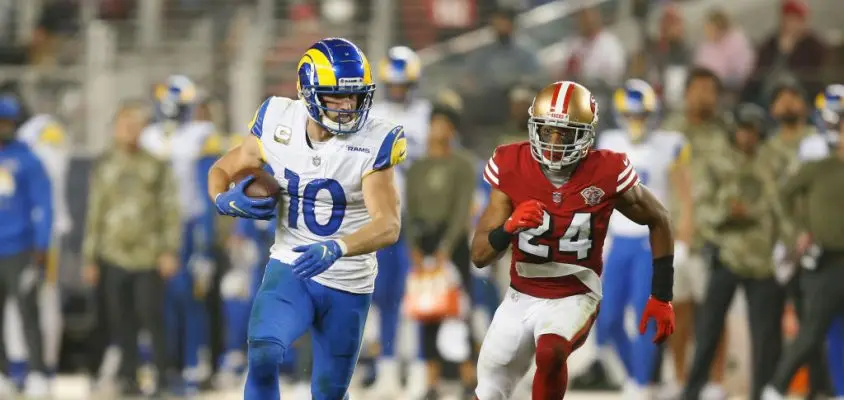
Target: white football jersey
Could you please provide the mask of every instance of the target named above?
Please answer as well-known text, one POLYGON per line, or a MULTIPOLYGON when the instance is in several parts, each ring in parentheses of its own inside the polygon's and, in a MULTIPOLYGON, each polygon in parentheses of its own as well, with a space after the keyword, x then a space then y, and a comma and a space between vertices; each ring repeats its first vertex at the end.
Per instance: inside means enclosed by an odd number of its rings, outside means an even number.
POLYGON ((54 219, 54 234, 59 235, 64 235, 72 229, 72 220, 69 213, 65 194, 68 168, 70 159, 70 150, 67 145, 64 128, 52 116, 45 114, 40 114, 32 117, 19 127, 17 133, 19 139, 28 144, 41 161, 51 181, 53 193, 54 219))
POLYGON ((370 116, 381 118, 403 126, 405 137, 407 141, 407 159, 395 172, 396 182, 400 195, 401 204, 405 205, 405 188, 406 172, 414 161, 424 157, 426 153, 432 107, 431 103, 424 99, 415 99, 407 104, 385 101, 374 104, 370 112, 370 116))
POLYGON ((818 133, 813 133, 801 140, 798 151, 798 159, 802 162, 806 162, 825 158, 829 155, 830 149, 829 141, 822 135, 818 133))
MULTIPOLYGON (((670 198, 669 188, 670 184, 670 169, 680 158, 689 158, 689 148, 683 135, 677 132, 665 131, 656 131, 649 134, 638 143, 634 143, 626 132, 619 130, 611 130, 602 133, 599 138, 597 147, 627 154, 628 158, 632 163, 639 178, 661 202, 666 203, 670 198)), ((612 234, 622 236, 648 236, 648 227, 635 223, 616 210, 610 220, 609 230, 612 234)))
MULTIPOLYGON (((358 230, 371 220, 364 202, 362 187, 363 177, 374 171, 389 168, 402 162, 406 156, 407 146, 402 127, 371 116, 360 131, 350 135, 334 136, 326 142, 312 142, 307 138, 306 127, 309 118, 305 105, 302 101, 279 97, 271 97, 262 104, 250 124, 250 132, 258 138, 264 160, 271 168, 282 189, 282 199, 279 204, 275 242, 271 249, 271 257, 289 265, 302 254, 292 251, 294 247, 340 238, 358 230)), ((374 253, 340 258, 330 268, 312 279, 328 287, 355 293, 372 293, 377 272, 377 261, 374 253)))
POLYGON ((145 128, 140 138, 141 147, 162 160, 170 160, 172 167, 172 171, 177 187, 181 213, 183 221, 188 221, 200 216, 206 211, 207 202, 205 198, 207 194, 201 189, 200 179, 208 178, 198 176, 198 161, 204 157, 219 154, 221 150, 220 138, 216 135, 213 123, 205 121, 200 121, 171 126, 166 122, 153 124, 145 128))

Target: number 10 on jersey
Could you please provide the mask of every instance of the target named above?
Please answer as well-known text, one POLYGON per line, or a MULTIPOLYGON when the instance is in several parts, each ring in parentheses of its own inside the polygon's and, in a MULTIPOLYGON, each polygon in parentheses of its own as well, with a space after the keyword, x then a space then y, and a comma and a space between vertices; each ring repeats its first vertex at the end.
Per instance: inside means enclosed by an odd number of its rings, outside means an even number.
MULTIPOLYGON (((591 229, 591 213, 575 213, 570 224, 559 241, 557 251, 561 253, 575 253, 578 261, 588 258, 590 250, 592 246, 591 229)), ((518 247, 522 252, 548 260, 553 259, 550 246, 538 242, 540 238, 551 238, 554 232, 551 215, 544 211, 542 226, 524 231, 519 234, 518 247)))
POLYGON ((290 199, 288 210, 288 226, 292 229, 298 229, 298 220, 300 209, 300 201, 304 221, 308 230, 320 236, 331 236, 340 229, 346 210, 346 200, 345 193, 341 184, 334 179, 314 179, 307 183, 301 193, 299 190, 300 176, 294 172, 285 168, 284 175, 288 183, 287 189, 290 199), (331 197, 332 205, 327 222, 321 223, 317 220, 316 211, 317 196, 321 190, 327 190, 331 197))

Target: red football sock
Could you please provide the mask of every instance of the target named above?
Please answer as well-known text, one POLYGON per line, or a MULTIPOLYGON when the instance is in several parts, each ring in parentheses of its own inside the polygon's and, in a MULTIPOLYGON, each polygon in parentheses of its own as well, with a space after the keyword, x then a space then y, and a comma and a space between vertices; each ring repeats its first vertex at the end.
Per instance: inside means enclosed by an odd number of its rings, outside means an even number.
POLYGON ((568 378, 567 371, 567 359, 573 349, 572 344, 567 340, 557 335, 549 334, 545 334, 540 336, 537 342, 536 359, 537 370, 533 381, 532 400, 558 400, 563 399, 566 391, 568 378))

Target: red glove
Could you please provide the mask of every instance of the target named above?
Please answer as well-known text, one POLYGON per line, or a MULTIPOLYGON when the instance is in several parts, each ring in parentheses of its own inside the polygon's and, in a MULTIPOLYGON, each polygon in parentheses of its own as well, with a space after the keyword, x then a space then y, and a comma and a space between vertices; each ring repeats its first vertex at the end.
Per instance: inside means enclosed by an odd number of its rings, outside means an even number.
POLYGON ((518 205, 506 222, 503 227, 504 231, 510 234, 515 234, 528 229, 539 227, 543 222, 543 217, 546 206, 541 202, 537 200, 529 200, 518 205))
POLYGON ((671 302, 665 302, 650 296, 647 302, 641 319, 639 328, 640 334, 645 334, 649 320, 652 319, 656 322, 656 332, 653 343, 661 343, 667 339, 675 330, 675 315, 671 302))

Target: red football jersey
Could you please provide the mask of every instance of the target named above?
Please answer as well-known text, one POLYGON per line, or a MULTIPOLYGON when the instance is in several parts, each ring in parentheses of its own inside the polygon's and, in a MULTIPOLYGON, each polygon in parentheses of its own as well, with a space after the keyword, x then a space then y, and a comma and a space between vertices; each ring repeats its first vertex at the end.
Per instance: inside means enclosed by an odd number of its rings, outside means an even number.
POLYGON ((560 187, 556 187, 544 174, 538 162, 532 157, 530 143, 522 142, 498 147, 484 170, 484 178, 494 188, 500 190, 508 196, 514 208, 524 201, 535 199, 547 205, 544 220, 540 227, 519 233, 512 241, 511 286, 518 291, 540 298, 558 298, 590 292, 602 295, 600 277, 603 265, 602 254, 609 220, 619 196, 640 182, 626 154, 605 150, 592 150, 580 162, 568 181, 560 187))

